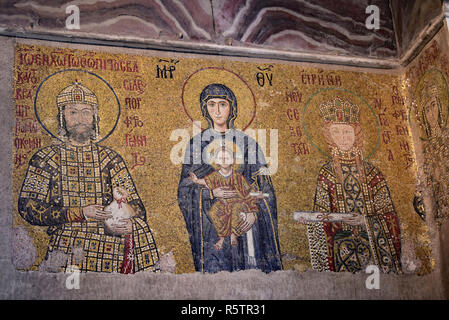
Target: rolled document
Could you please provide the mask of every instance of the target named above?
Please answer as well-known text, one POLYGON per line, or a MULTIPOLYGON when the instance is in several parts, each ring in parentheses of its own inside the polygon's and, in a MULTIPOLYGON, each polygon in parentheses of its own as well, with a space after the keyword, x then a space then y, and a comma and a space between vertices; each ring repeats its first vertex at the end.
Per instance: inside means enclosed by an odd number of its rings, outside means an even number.
POLYGON ((343 219, 348 217, 354 213, 326 213, 322 212, 304 211, 294 211, 293 214, 293 218, 295 221, 302 222, 304 221, 309 222, 339 222, 343 221, 343 219))
MULTIPOLYGON (((257 192, 250 192, 249 195, 252 196, 258 196, 261 194, 257 192)), ((269 196, 269 194, 267 193, 262 193, 263 197, 268 198, 269 196)))

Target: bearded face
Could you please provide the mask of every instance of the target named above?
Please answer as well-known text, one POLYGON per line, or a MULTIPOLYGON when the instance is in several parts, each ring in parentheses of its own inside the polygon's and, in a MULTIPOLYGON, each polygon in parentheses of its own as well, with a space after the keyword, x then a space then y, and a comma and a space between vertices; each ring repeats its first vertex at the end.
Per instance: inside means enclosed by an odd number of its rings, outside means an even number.
POLYGON ((64 112, 65 124, 68 138, 75 141, 79 143, 85 143, 89 141, 91 137, 95 137, 94 114, 93 107, 89 105, 85 104, 70 104, 65 106, 64 112))

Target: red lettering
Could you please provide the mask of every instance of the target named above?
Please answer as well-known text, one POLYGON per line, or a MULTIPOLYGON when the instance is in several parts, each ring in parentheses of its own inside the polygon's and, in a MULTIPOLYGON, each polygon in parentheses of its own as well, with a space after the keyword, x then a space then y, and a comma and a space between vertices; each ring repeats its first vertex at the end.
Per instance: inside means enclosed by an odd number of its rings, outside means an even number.
POLYGON ((41 148, 41 139, 39 138, 15 138, 14 141, 14 145, 16 149, 34 149, 41 148))
POLYGON ((296 91, 297 90, 292 90, 294 91, 286 91, 286 102, 301 102, 302 96, 302 94, 301 93, 296 91))
POLYGON ((23 133, 37 133, 38 131, 38 125, 36 120, 31 118, 21 119, 23 118, 18 118, 16 119, 15 132, 16 134, 23 133))
POLYGON ((136 79, 124 79, 123 82, 123 88, 128 91, 134 91, 139 93, 140 94, 144 93, 145 91, 146 84, 143 80, 139 78, 134 78, 136 79))
POLYGON ((299 142, 301 143, 292 143, 291 146, 293 149, 295 155, 305 155, 310 153, 309 148, 304 142, 299 142))
POLYGON ((16 105, 16 117, 20 117, 23 118, 28 116, 28 110, 30 110, 30 107, 25 105, 16 105))
POLYGON ((125 135, 125 146, 128 147, 146 147, 147 145, 147 139, 145 135, 131 135, 127 133, 125 135))
POLYGON ((394 157, 392 152, 389 148, 388 151, 388 160, 390 161, 394 161, 394 157))
POLYGON ((127 109, 140 109, 140 106, 141 98, 134 98, 129 97, 125 98, 125 105, 127 109))
POLYGON ((298 109, 296 108, 293 109, 289 108, 286 110, 287 116, 289 119, 290 120, 294 120, 299 121, 300 119, 300 114, 298 109))
POLYGON ((21 88, 17 88, 16 91, 15 99, 17 100, 28 99, 32 99, 32 94, 31 90, 21 88))

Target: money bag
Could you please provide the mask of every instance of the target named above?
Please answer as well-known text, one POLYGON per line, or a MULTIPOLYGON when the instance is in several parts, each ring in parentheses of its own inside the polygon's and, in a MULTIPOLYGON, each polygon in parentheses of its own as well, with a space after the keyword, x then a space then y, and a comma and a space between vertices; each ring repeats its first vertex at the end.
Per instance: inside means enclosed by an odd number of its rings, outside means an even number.
POLYGON ((134 211, 131 206, 127 202, 128 192, 124 188, 120 187, 115 187, 113 190, 113 196, 114 200, 107 206, 106 206, 104 210, 112 214, 112 217, 106 220, 105 221, 105 225, 108 227, 115 224, 120 224, 120 220, 126 218, 130 218, 134 216, 134 211))

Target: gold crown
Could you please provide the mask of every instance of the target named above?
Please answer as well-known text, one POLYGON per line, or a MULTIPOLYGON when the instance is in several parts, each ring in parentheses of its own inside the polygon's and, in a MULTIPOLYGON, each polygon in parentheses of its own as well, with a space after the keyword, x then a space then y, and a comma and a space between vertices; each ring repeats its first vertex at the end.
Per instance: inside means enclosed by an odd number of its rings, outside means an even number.
POLYGON ((320 111, 320 115, 324 121, 328 122, 346 124, 359 123, 360 117, 360 108, 348 100, 344 100, 339 97, 337 97, 330 101, 326 101, 322 103, 319 107, 320 111))
POLYGON ((57 106, 61 107, 71 103, 81 103, 91 105, 98 108, 98 100, 95 94, 89 89, 84 86, 79 82, 75 81, 73 84, 65 88, 58 94, 56 98, 57 106))

